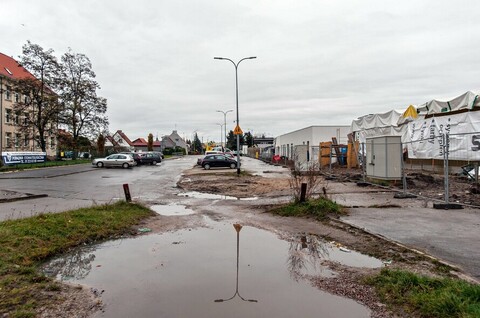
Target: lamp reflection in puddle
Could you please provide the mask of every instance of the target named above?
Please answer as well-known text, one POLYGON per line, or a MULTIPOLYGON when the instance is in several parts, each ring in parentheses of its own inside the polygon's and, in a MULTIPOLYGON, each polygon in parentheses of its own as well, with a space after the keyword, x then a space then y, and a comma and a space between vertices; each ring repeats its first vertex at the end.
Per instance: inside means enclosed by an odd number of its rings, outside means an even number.
POLYGON ((240 230, 242 229, 242 225, 238 224, 234 224, 233 226, 235 229, 237 233, 237 255, 236 276, 236 288, 235 292, 233 296, 227 299, 217 299, 213 301, 216 302, 223 302, 228 301, 238 296, 241 300, 251 302, 258 302, 258 300, 252 299, 246 299, 242 297, 239 293, 238 287, 239 277, 239 238, 240 230))

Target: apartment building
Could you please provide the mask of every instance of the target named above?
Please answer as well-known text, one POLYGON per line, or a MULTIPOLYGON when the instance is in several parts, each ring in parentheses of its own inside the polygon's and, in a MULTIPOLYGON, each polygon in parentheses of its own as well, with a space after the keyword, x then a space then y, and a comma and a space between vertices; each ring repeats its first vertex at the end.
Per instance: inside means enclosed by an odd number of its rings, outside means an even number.
MULTIPOLYGON (((15 85, 15 81, 25 78, 34 78, 32 74, 25 69, 14 59, 0 52, 0 152, 42 152, 41 148, 38 142, 34 141, 35 133, 34 127, 27 132, 19 128, 26 124, 31 113, 16 113, 13 106, 22 99, 28 99, 28 96, 23 96, 14 90, 15 85)), ((46 136, 47 144, 46 151, 48 156, 55 156, 56 152, 57 140, 56 135, 57 127, 57 123, 52 123, 51 133, 46 136)), ((34 111, 32 106, 32 112, 34 111)))

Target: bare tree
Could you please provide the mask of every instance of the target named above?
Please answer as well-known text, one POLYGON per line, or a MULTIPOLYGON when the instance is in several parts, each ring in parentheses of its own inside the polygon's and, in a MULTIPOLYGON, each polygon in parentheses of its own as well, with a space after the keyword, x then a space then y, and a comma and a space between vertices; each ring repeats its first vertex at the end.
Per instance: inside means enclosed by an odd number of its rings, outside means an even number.
POLYGON ((60 118, 62 124, 66 125, 73 136, 75 148, 75 154, 78 147, 78 143, 79 139, 82 135, 92 137, 105 128, 108 124, 108 118, 106 117, 107 105, 107 99, 97 96, 96 90, 100 88, 99 84, 95 80, 96 76, 92 68, 91 62, 87 56, 83 54, 74 53, 70 50, 62 56, 62 86, 61 97, 64 109, 60 118))
POLYGON ((324 179, 320 174, 319 163, 314 161, 309 161, 301 162, 300 156, 295 152, 293 155, 294 164, 291 168, 289 183, 293 196, 295 202, 299 202, 301 195, 301 188, 303 183, 307 183, 307 187, 305 195, 305 200, 309 200, 312 196, 320 190, 320 187, 323 191, 323 194, 326 195, 326 188, 327 186, 324 179))
POLYGON ((22 56, 20 56, 20 65, 30 72, 33 77, 27 75, 16 82, 15 87, 16 92, 24 96, 24 98, 20 98, 14 105, 14 110, 17 115, 24 115, 23 120, 19 121, 19 128, 22 133, 34 140, 39 144, 43 152, 46 152, 46 140, 47 134, 56 135, 58 126, 58 120, 62 107, 55 92, 59 85, 59 81, 60 67, 55 56, 52 49, 45 50, 40 46, 29 41, 22 48, 22 56))

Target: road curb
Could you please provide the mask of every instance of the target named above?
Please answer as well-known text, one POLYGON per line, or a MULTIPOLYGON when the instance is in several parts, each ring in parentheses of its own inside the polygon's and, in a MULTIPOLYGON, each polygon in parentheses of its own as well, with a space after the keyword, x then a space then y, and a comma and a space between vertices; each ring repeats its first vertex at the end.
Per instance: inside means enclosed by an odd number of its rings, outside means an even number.
POLYGON ((477 279, 467 274, 463 273, 461 268, 456 265, 444 260, 417 249, 394 240, 386 237, 380 234, 374 233, 366 229, 342 220, 330 218, 330 221, 334 223, 338 223, 342 225, 348 226, 357 230, 361 231, 378 239, 386 241, 393 244, 430 259, 439 263, 446 266, 451 267, 454 271, 449 273, 459 278, 474 284, 480 284, 480 280, 477 279))
POLYGON ((39 198, 48 197, 48 195, 46 194, 36 194, 38 195, 30 194, 26 194, 26 196, 16 197, 10 198, 6 198, 0 199, 0 203, 14 202, 17 201, 27 200, 39 198))

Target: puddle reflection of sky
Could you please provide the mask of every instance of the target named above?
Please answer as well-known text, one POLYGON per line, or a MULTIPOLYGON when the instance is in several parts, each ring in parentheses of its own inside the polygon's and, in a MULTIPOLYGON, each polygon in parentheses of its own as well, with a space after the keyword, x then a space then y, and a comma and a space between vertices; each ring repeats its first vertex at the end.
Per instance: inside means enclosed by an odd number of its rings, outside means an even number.
MULTIPOLYGON (((240 232, 230 224, 208 221, 209 228, 201 228, 158 234, 143 235, 137 238, 120 240, 78 250, 55 260, 45 266, 45 273, 72 282, 84 284, 105 291, 101 298, 106 305, 105 312, 98 313, 98 317, 306 317, 369 317, 369 310, 356 302, 323 292, 311 286, 309 282, 301 279, 294 272, 303 270, 307 263, 321 263, 321 259, 333 253, 327 245, 315 236, 299 236, 288 242, 281 240, 273 233, 250 227, 242 227, 240 232)), ((317 272, 327 270, 319 266, 317 272)))

